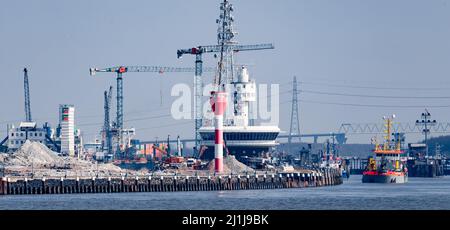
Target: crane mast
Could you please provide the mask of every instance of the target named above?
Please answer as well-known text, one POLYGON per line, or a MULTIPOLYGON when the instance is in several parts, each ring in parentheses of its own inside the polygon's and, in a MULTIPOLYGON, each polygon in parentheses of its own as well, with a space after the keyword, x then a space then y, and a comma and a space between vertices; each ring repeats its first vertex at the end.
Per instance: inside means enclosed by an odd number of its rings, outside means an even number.
POLYGON ((218 74, 214 80, 214 83, 218 86, 222 84, 232 82, 233 80, 233 53, 231 45, 235 43, 233 39, 236 33, 234 32, 232 23, 234 20, 231 14, 233 10, 232 4, 225 0, 220 5, 221 12, 219 18, 215 21, 218 25, 217 40, 220 47, 220 58, 218 64, 218 74))
POLYGON ((103 151, 108 153, 108 154, 112 153, 112 138, 111 131, 110 112, 112 95, 112 91, 113 87, 111 86, 110 85, 109 91, 105 91, 104 94, 104 131, 104 140, 103 151))
POLYGON ((116 125, 119 130, 123 128, 123 81, 122 74, 121 72, 117 72, 116 85, 117 83, 117 91, 116 96, 117 102, 116 107, 117 105, 116 112, 116 125))

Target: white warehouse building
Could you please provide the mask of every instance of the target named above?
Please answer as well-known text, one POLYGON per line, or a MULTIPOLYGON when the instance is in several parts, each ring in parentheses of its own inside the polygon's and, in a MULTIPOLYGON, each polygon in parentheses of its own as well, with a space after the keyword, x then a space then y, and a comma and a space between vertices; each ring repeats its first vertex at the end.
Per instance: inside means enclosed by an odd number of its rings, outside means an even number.
POLYGON ((38 128, 35 122, 21 122, 18 128, 12 125, 8 125, 8 140, 7 145, 8 149, 13 151, 19 148, 28 140, 41 143, 47 145, 48 145, 46 137, 50 132, 50 128, 46 126, 42 128, 38 128))

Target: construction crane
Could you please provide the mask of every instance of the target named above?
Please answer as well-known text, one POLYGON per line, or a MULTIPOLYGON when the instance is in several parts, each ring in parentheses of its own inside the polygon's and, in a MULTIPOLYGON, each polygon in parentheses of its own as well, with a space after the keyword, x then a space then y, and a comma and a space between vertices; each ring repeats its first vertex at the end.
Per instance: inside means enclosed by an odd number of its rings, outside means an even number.
MULTIPOLYGON (((25 121, 28 122, 32 122, 31 110, 30 103, 30 96, 29 85, 28 72, 27 68, 25 68, 23 69, 24 75, 24 92, 25 110, 25 121)), ((5 147, 2 147, 6 142, 9 138, 9 136, 8 136, 1 141, 0 142, 0 150, 5 147)))
POLYGON ((167 154, 169 158, 171 155, 170 140, 170 135, 168 135, 167 140, 167 154))
POLYGON ((28 72, 27 68, 24 68, 24 92, 25 108, 25 112, 26 122, 31 122, 32 120, 30 104, 30 94, 29 87, 28 72))
POLYGON ((103 151, 107 153, 108 155, 112 153, 112 139, 111 130, 110 113, 112 94, 112 90, 113 88, 114 87, 110 86, 109 91, 104 91, 104 128, 103 126, 104 138, 103 151))
MULTIPOLYGON (((202 125, 202 105, 203 87, 202 74, 203 70, 202 65, 203 65, 202 56, 203 53, 214 53, 221 52, 221 45, 210 45, 208 46, 200 46, 188 49, 181 49, 177 51, 177 57, 180 58, 185 54, 195 55, 195 69, 194 92, 194 106, 195 128, 195 148, 198 152, 200 145, 201 137, 199 131, 202 125)), ((274 44, 259 44, 257 45, 232 45, 232 51, 234 52, 255 50, 274 49, 274 44)))
POLYGON ((218 71, 219 77, 214 80, 215 85, 218 85, 224 82, 217 82, 222 80, 227 83, 233 82, 233 53, 242 51, 274 49, 274 45, 270 43, 266 44, 246 45, 237 45, 233 39, 236 33, 233 30, 233 22, 234 20, 231 14, 233 10, 232 4, 230 4, 228 0, 224 0, 221 4, 220 9, 221 11, 220 18, 216 21, 219 27, 217 36, 218 40, 218 45, 199 46, 194 48, 182 49, 177 50, 177 57, 180 58, 185 54, 195 55, 195 70, 194 93, 194 100, 195 132, 195 148, 198 154, 201 138, 199 130, 202 125, 202 93, 203 89, 202 76, 202 53, 220 53, 220 59, 218 71))
MULTIPOLYGON (((156 150, 158 150, 165 155, 168 155, 168 152, 162 148, 156 145, 153 145, 153 149, 156 150)), ((156 158, 156 155, 152 156, 155 158, 156 158)))
MULTIPOLYGON (((195 70, 194 68, 172 67, 150 66, 119 66, 117 67, 113 67, 101 69, 95 68, 90 68, 90 75, 93 76, 98 72, 113 72, 117 73, 117 105, 116 125, 118 129, 123 128, 123 81, 122 74, 128 72, 156 72, 161 74, 167 72, 194 72, 195 70)), ((215 70, 213 68, 209 68, 205 71, 209 71, 211 72, 215 70)))
MULTIPOLYGON (((122 74, 128 72, 156 72, 161 74, 167 72, 193 72, 196 70, 193 68, 173 67, 151 66, 116 66, 118 67, 113 67, 101 69, 97 68, 90 68, 90 75, 94 77, 97 72, 113 72, 117 74, 116 80, 117 82, 117 93, 116 97, 117 101, 116 122, 115 127, 117 130, 118 136, 119 142, 118 140, 119 145, 123 139, 121 130, 123 129, 123 79, 122 74)), ((207 68, 205 71, 213 72, 216 68, 207 68)))

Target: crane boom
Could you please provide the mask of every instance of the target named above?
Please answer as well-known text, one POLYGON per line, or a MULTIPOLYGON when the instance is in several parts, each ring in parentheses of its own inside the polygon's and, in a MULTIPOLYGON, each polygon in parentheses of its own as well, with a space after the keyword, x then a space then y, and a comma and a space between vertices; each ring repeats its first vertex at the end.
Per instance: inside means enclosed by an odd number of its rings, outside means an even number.
MULTIPOLYGON (((207 46, 200 46, 188 49, 181 49, 177 51, 177 57, 180 58, 185 54, 195 54, 193 55, 205 53, 221 52, 221 46, 219 45, 209 45, 207 46)), ((274 45, 271 43, 264 43, 266 44, 245 45, 229 45, 232 51, 236 52, 245 51, 261 50, 270 49, 274 49, 274 45)))
MULTIPOLYGON (((206 46, 200 46, 192 48, 186 49, 181 49, 177 50, 177 57, 180 58, 185 54, 195 55, 195 70, 194 93, 194 106, 195 128, 195 148, 198 156, 199 154, 201 137, 199 131, 199 130, 202 125, 202 101, 203 91, 202 72, 210 69, 203 68, 202 53, 216 53, 222 51, 222 45, 208 45, 206 46)), ((227 45, 227 48, 231 49, 233 52, 257 50, 274 49, 274 45, 270 43, 264 43, 266 44, 244 45, 227 45)))
POLYGON ((24 68, 24 90, 25 108, 26 121, 31 123, 32 119, 31 115, 30 98, 29 83, 28 76, 28 72, 27 68, 24 68))
MULTIPOLYGON (((195 72, 195 68, 183 67, 173 67, 151 66, 117 66, 115 67, 111 67, 102 69, 96 68, 90 68, 90 75, 93 76, 98 72, 114 72, 118 73, 133 72, 156 72, 160 73, 169 72, 195 72)), ((208 72, 214 72, 216 68, 208 67, 203 71, 208 72)))

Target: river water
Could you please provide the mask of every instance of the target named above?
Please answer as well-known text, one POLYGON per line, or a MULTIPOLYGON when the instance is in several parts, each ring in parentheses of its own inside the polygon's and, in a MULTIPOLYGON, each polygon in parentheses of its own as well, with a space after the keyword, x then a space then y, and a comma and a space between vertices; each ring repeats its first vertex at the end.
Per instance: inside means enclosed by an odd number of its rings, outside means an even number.
POLYGON ((220 210, 273 210, 331 210, 339 209, 354 210, 372 209, 381 210, 391 210, 450 209, 450 177, 432 178, 409 178, 408 184, 362 184, 360 175, 352 175, 349 180, 345 180, 344 184, 336 186, 312 188, 265 190, 219 191, 197 192, 140 193, 87 194, 32 195, 0 196, 0 209, 39 210, 78 210, 82 209, 107 210, 147 210, 154 209, 185 210, 205 209, 220 210))

